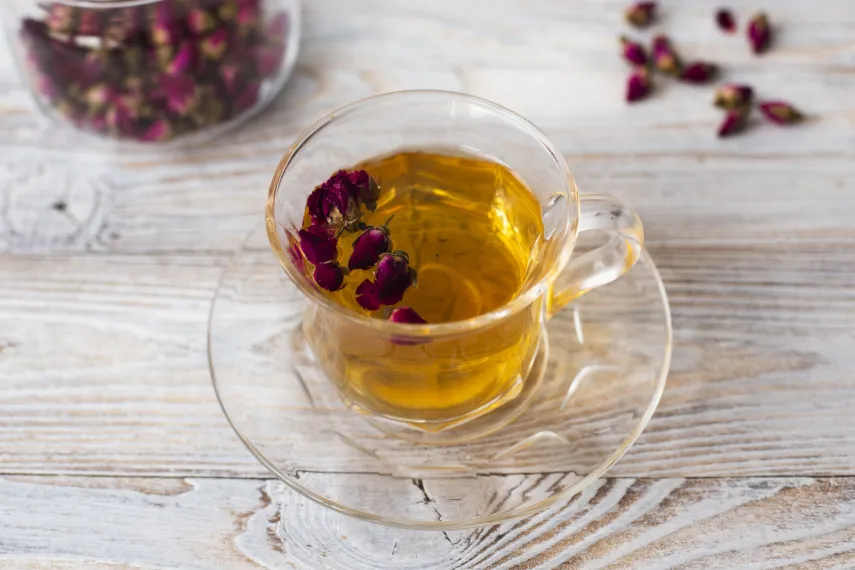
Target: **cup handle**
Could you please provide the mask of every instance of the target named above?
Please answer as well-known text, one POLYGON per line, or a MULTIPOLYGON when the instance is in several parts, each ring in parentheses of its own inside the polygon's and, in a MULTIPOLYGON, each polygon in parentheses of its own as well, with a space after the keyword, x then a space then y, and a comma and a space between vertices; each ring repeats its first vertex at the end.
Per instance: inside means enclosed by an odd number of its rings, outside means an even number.
POLYGON ((643 225, 636 212, 613 197, 602 195, 590 195, 580 197, 581 207, 578 232, 602 232, 608 235, 607 242, 597 248, 572 258, 553 284, 547 309, 550 316, 591 289, 607 284, 617 279, 631 269, 640 257, 644 241, 643 225))

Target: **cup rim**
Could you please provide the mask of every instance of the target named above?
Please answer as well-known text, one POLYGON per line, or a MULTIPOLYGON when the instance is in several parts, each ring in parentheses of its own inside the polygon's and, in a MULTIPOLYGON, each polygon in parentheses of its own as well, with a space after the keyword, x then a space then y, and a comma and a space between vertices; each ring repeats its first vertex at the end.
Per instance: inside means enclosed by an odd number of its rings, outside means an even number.
POLYGON ((550 290, 551 286, 569 261, 578 233, 578 215, 564 227, 564 241, 556 261, 536 283, 532 284, 501 307, 465 320, 421 325, 398 323, 361 314, 343 307, 325 296, 293 273, 289 255, 283 248, 276 231, 277 224, 274 213, 275 199, 282 179, 289 166, 302 148, 314 136, 338 119, 369 105, 406 97, 429 96, 459 98, 495 111, 536 139, 550 155, 564 176, 567 191, 578 213, 581 208, 579 195, 573 176, 562 154, 541 130, 531 122, 508 108, 478 96, 447 90, 420 89, 395 91, 370 96, 348 104, 330 113, 307 128, 285 152, 277 167, 270 184, 265 212, 265 226, 270 244, 281 266, 291 280, 306 297, 352 322, 382 332, 410 338, 423 338, 429 336, 442 336, 475 330, 513 315, 522 310, 550 290))

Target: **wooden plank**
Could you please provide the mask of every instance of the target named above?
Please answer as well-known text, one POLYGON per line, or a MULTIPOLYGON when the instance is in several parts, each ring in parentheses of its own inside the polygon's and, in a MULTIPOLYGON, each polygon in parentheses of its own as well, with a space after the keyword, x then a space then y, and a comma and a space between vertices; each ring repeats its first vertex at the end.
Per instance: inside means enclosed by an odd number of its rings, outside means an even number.
MULTIPOLYGON (((762 97, 785 98, 805 108, 812 120, 796 129, 782 129, 759 122, 741 137, 721 142, 713 135, 721 114, 710 105, 711 88, 694 88, 662 81, 654 100, 629 107, 621 99, 627 69, 617 54, 616 37, 627 29, 620 23, 621 2, 503 2, 487 11, 476 3, 445 0, 417 9, 393 0, 356 3, 339 0, 321 0, 307 7, 302 61, 288 89, 266 114, 245 128, 201 148, 165 154, 146 150, 98 153, 42 122, 13 71, 9 53, 0 54, 0 252, 115 252, 120 253, 231 252, 259 219, 271 175, 282 153, 302 129, 338 106, 382 91, 423 87, 463 90, 503 103, 541 126, 567 156, 583 191, 616 194, 639 207, 652 242, 757 243, 781 239, 829 243, 852 242, 855 232, 847 214, 853 203, 852 93, 855 89, 850 38, 855 16, 846 0, 825 0, 819 10, 794 2, 778 2, 772 15, 778 36, 776 48, 761 58, 751 57, 744 38, 717 32, 708 2, 695 0, 668 5, 660 29, 672 33, 684 56, 707 58, 725 65, 725 79, 752 82, 762 97), (410 49, 388 49, 397 42, 410 49), (67 201, 65 212, 53 207, 67 201)), ((731 7, 744 19, 757 7, 750 0, 738 0, 731 7)))
MULTIPOLYGON (((266 474, 233 436, 215 401, 207 369, 206 347, 207 311, 222 268, 218 257, 118 255, 80 256, 15 256, 0 258, 0 347, 0 473, 43 473, 260 476, 266 474)), ((795 245, 736 247, 677 246, 669 244, 653 249, 670 289, 676 334, 672 374, 659 410, 641 440, 615 468, 614 474, 626 476, 846 475, 855 474, 855 444, 851 437, 851 416, 855 395, 850 379, 855 360, 851 349, 855 335, 855 254, 850 250, 795 245)))
MULTIPOLYGON (((0 568, 54 569, 77 568, 262 568, 359 570, 392 567, 408 570, 465 568, 474 570, 597 569, 613 568, 656 569, 694 569, 849 568, 855 561, 855 478, 607 479, 576 498, 530 518, 475 530, 439 532, 417 532, 378 526, 333 513, 285 489, 281 483, 261 480, 76 477, 7 477, 0 480, 0 568)), ((412 486, 412 502, 417 504, 421 491, 412 486)), ((432 505, 441 511, 446 505, 432 505)))

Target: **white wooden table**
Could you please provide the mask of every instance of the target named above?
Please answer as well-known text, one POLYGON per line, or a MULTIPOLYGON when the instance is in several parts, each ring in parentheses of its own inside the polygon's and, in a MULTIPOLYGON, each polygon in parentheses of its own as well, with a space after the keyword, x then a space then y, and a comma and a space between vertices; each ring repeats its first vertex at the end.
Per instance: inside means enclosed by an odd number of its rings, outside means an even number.
MULTIPOLYGON (((711 89, 663 83, 650 101, 629 108, 622 101, 626 68, 617 55, 622 0, 435 0, 426 4, 399 0, 307 0, 305 38, 297 71, 285 94, 263 118, 203 149, 184 153, 111 158, 85 152, 48 129, 28 99, 5 52, 0 61, 0 568, 298 568, 302 569, 543 568, 855 568, 855 33, 853 0, 781 0, 765 5, 778 28, 775 48, 761 59, 750 56, 743 38, 721 35, 713 25, 714 4, 704 0, 664 0, 662 25, 685 55, 722 63, 726 79, 751 82, 763 97, 789 99, 813 115, 809 123, 789 130, 759 123, 741 137, 721 142, 714 134, 720 114, 710 106, 711 89), (641 439, 572 516, 565 505, 532 519, 469 532, 419 533, 368 525, 324 510, 275 483, 234 437, 216 403, 206 365, 206 320, 217 279, 234 249, 261 218, 266 186, 281 153, 303 127, 342 104, 377 92, 426 87, 467 91, 505 104, 540 125, 565 153, 583 190, 612 193, 634 204, 645 221, 649 249, 663 272, 673 305, 676 347, 668 388, 657 414, 641 439)), ((748 0, 730 1, 742 21, 760 5, 748 0)))

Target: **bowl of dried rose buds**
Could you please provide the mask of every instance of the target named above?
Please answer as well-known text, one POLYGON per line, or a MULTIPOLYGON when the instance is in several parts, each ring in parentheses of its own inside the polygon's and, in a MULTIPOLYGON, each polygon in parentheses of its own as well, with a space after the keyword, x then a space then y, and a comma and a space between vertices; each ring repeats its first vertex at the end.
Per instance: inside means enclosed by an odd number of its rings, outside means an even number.
POLYGON ((194 141, 207 140, 247 120, 273 100, 282 89, 296 62, 300 31, 300 0, 66 0, 59 2, 42 2, 35 0, 4 0, 0 6, 7 33, 21 70, 39 107, 55 122, 107 137, 143 142, 194 141))

